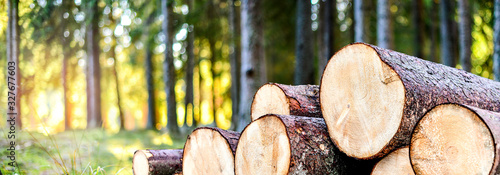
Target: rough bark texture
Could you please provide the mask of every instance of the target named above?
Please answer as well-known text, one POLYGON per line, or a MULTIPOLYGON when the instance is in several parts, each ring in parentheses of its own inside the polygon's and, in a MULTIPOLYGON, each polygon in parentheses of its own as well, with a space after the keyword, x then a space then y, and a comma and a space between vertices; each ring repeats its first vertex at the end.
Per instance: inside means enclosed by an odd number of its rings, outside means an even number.
POLYGON ((239 72, 240 72, 239 48, 237 44, 238 43, 237 34, 239 30, 239 27, 236 16, 238 14, 236 13, 235 0, 231 0, 229 8, 229 17, 228 21, 230 36, 230 40, 229 45, 230 49, 230 53, 229 57, 230 61, 231 85, 231 90, 230 88, 231 96, 232 109, 231 128, 234 130, 238 128, 240 118, 238 109, 239 105, 240 76, 239 72))
POLYGON ((150 34, 150 25, 153 23, 154 19, 154 15, 151 14, 146 21, 145 42, 146 45, 145 52, 146 50, 145 67, 146 83, 148 95, 148 112, 146 128, 151 129, 157 129, 156 124, 157 123, 156 116, 155 96, 154 89, 153 71, 152 60, 153 51, 152 50, 153 38, 150 34))
POLYGON ((495 80, 500 81, 500 0, 495 0, 494 5, 494 40, 493 38, 494 46, 494 52, 493 57, 494 63, 493 68, 494 72, 495 80))
POLYGON ((314 71, 313 60, 311 59, 313 55, 313 48, 312 37, 313 35, 311 27, 312 20, 311 19, 311 1, 297 0, 297 14, 296 18, 295 49, 295 67, 294 80, 295 84, 314 84, 314 71))
MULTIPOLYGON (((409 144, 410 140, 411 134, 418 120, 423 117, 426 111, 437 105, 445 103, 458 103, 482 108, 493 111, 500 111, 500 83, 460 70, 431 62, 390 50, 367 44, 366 45, 373 48, 378 54, 381 60, 392 68, 399 76, 405 88, 405 102, 402 114, 403 118, 399 128, 391 141, 386 145, 382 151, 371 157, 381 157, 398 148, 409 144)), ((347 47, 359 44, 365 44, 363 43, 357 43, 347 47)))
POLYGON ((174 59, 173 56, 172 44, 174 35, 173 32, 173 5, 174 1, 168 0, 162 0, 161 6, 164 19, 162 25, 163 32, 165 35, 165 43, 166 49, 164 53, 165 59, 163 63, 164 75, 164 79, 166 95, 167 107, 167 128, 172 136, 177 137, 179 134, 179 128, 177 124, 176 98, 175 93, 175 89, 176 77, 175 68, 173 63, 174 59))
MULTIPOLYGON (((21 99, 21 78, 19 66, 19 52, 20 54, 19 47, 20 38, 19 21, 19 9, 18 11, 19 1, 17 0, 8 0, 8 16, 7 39, 6 37, 7 43, 7 66, 15 66, 15 75, 11 75, 7 72, 5 73, 16 80, 10 81, 7 77, 6 85, 9 85, 9 82, 15 84, 15 90, 10 92, 16 94, 13 96, 8 96, 14 98, 14 100, 8 102, 15 102, 15 110, 10 110, 10 105, 7 105, 5 109, 9 109, 7 113, 14 113, 15 119, 15 124, 18 128, 20 130, 22 126, 20 105, 21 99), (14 62, 14 65, 10 64, 14 62)), ((10 114, 9 117, 13 117, 10 114)))
POLYGON ((392 39, 392 33, 390 25, 391 21, 390 13, 389 8, 390 4, 390 0, 377 0, 377 37, 378 45, 383 48, 392 49, 391 41, 392 39))
POLYGON ((441 27, 440 25, 441 37, 441 63, 448 66, 453 67, 455 67, 455 63, 452 54, 451 36, 450 32, 451 28, 449 22, 449 10, 450 6, 449 1, 445 0, 441 1, 440 2, 440 21, 441 27))
POLYGON ((460 55, 460 63, 462 67, 462 69, 468 72, 472 71, 471 70, 471 47, 472 43, 471 28, 471 20, 469 4, 469 0, 458 0, 459 23, 459 45, 460 47, 459 51, 460 55))
POLYGON ((280 88, 284 93, 288 99, 289 104, 290 108, 290 115, 303 116, 320 118, 322 117, 319 100, 319 85, 300 85, 294 86, 290 85, 286 85, 275 83, 271 84, 280 88))
POLYGON ((241 0, 241 49, 241 80, 240 78, 241 91, 239 103, 239 113, 240 121, 236 130, 241 131, 250 121, 250 108, 253 95, 257 90, 259 85, 259 70, 258 63, 262 45, 261 40, 257 39, 259 34, 257 30, 262 23, 259 10, 261 1, 257 0, 241 0))
MULTIPOLYGON (((148 153, 152 155, 148 158, 149 169, 149 173, 148 174, 152 175, 173 174, 177 174, 182 172, 182 160, 183 152, 182 148, 177 150, 139 150, 135 152, 142 151, 148 153)), ((136 170, 134 170, 134 173, 137 173, 136 170)))
POLYGON ((365 40, 364 24, 365 26, 364 19, 364 10, 363 6, 364 4, 363 0, 355 0, 353 1, 354 19, 354 41, 357 42, 365 42, 366 38, 365 40))
POLYGON ((99 28, 98 24, 99 18, 99 12, 98 1, 93 1, 91 2, 87 2, 87 7, 89 19, 87 23, 86 35, 87 55, 87 63, 86 61, 87 69, 87 128, 99 128, 102 126, 101 105, 101 99, 100 97, 101 93, 100 80, 101 74, 99 60, 100 51, 99 44, 99 28))
POLYGON ((281 120, 286 127, 291 149, 291 155, 289 173, 287 174, 368 174, 374 166, 374 161, 363 161, 354 159, 349 157, 336 148, 330 139, 324 119, 320 118, 313 118, 297 116, 277 115, 267 115, 270 116, 275 116, 281 119, 281 120))

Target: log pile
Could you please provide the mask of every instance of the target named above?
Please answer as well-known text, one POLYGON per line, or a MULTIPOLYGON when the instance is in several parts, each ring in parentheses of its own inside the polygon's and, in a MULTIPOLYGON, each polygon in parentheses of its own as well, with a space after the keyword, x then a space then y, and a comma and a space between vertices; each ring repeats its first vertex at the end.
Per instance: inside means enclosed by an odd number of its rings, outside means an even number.
POLYGON ((274 83, 265 84, 255 93, 251 108, 251 123, 240 133, 205 127, 194 130, 188 137, 183 150, 140 150, 135 153, 133 162, 134 174, 172 174, 176 173, 191 174, 368 174, 500 174, 500 106, 500 83, 456 69, 364 43, 354 43, 339 50, 331 59, 325 68, 319 85, 286 85, 274 83), (170 154, 159 154, 154 151, 164 151, 170 154))

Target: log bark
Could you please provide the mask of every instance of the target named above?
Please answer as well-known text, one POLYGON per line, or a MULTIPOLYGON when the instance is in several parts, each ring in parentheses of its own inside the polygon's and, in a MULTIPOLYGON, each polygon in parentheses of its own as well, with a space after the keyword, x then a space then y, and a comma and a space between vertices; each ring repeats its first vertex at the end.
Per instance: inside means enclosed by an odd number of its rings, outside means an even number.
POLYGON ((297 116, 267 114, 248 125, 242 133, 236 152, 235 161, 236 174, 368 174, 374 165, 374 161, 362 161, 351 158, 339 151, 329 138, 327 128, 322 118, 316 118, 297 116))
POLYGON ((230 175, 234 174, 234 156, 240 135, 240 133, 223 130, 218 128, 202 127, 194 130, 187 140, 184 149, 184 153, 182 163, 183 168, 185 174, 221 174, 230 175))
POLYGON ((374 175, 413 175, 415 174, 412 168, 410 161, 409 154, 409 149, 407 145, 406 147, 400 148, 393 152, 389 154, 377 163, 374 168, 371 174, 374 175))
POLYGON ((413 133, 410 148, 410 157, 413 168, 416 174, 489 174, 500 174, 500 113, 490 111, 470 106, 455 104, 444 104, 435 107, 431 110, 420 120, 413 133))
POLYGON ((411 134, 418 120, 430 109, 438 104, 449 103, 457 103, 474 106, 493 111, 500 111, 500 83, 453 68, 434 63, 393 51, 362 43, 356 43, 345 47, 338 52, 328 64, 323 75, 320 88, 320 101, 323 115, 328 126, 331 138, 338 145, 340 150, 351 156, 363 159, 379 158, 398 148, 409 144, 411 134))
POLYGON ((319 85, 286 85, 275 83, 264 84, 256 93, 251 107, 251 115, 252 121, 266 114, 271 114, 292 115, 322 118, 319 101, 319 85))
POLYGON ((182 173, 182 162, 183 150, 179 149, 173 150, 168 149, 166 150, 138 150, 134 153, 133 162, 133 171, 135 175, 149 175, 170 174, 177 174, 182 173))

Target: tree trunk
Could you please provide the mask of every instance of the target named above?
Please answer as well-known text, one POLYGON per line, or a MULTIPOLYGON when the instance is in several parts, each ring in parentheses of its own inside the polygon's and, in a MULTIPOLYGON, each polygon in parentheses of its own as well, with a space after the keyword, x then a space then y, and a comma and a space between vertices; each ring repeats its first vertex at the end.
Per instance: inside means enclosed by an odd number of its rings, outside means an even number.
POLYGON ((423 11, 424 13, 423 7, 424 9, 422 0, 413 0, 412 3, 412 20, 414 28, 414 42, 413 46, 415 50, 414 51, 415 56, 420 58, 424 58, 423 50, 423 46, 425 45, 424 41, 425 31, 425 27, 423 19, 423 11))
MULTIPOLYGON (((193 72, 195 64, 194 47, 194 29, 191 29, 188 34, 187 39, 187 44, 186 48, 187 52, 186 75, 186 87, 185 106, 186 110, 184 118, 184 125, 187 126, 188 117, 192 117, 192 122, 191 127, 195 127, 197 126, 197 122, 194 118, 194 93, 193 78, 194 74, 193 72)), ((190 10, 193 10, 191 5, 190 10)))
POLYGON ((296 18, 295 49, 295 67, 294 80, 295 84, 314 84, 314 67, 312 57, 313 59, 313 48, 312 37, 313 35, 311 27, 312 20, 311 19, 311 1, 297 0, 297 14, 296 18))
POLYGON ((172 48, 172 44, 174 35, 173 28, 173 5, 174 1, 170 0, 162 0, 162 11, 164 19, 162 25, 163 32, 165 35, 165 43, 166 49, 164 53, 165 55, 165 59, 163 63, 164 75, 165 89, 166 93, 167 109, 167 128, 170 134, 175 137, 179 136, 180 132, 177 123, 177 118, 175 88, 176 81, 175 68, 173 62, 174 60, 172 48))
POLYGON ((234 156, 240 135, 240 133, 224 130, 217 128, 202 127, 194 130, 192 133, 187 139, 184 149, 182 166, 185 174, 234 174, 234 156))
MULTIPOLYGON (((21 73, 19 67, 19 44, 20 40, 19 19, 19 9, 18 11, 19 1, 17 0, 8 0, 8 14, 7 41, 7 65, 8 69, 7 78, 6 84, 8 85, 9 93, 8 98, 9 98, 7 108, 8 118, 14 118, 15 124, 18 130, 22 130, 21 111, 20 105, 21 99, 21 92, 22 94, 21 85, 21 73), (9 74, 12 68, 15 70, 12 70, 14 74, 9 74), (9 104, 12 102, 16 104, 13 105, 9 104), (13 87, 13 90, 9 89, 11 87, 13 87)), ((8 129, 10 126, 7 126, 8 129)))
POLYGON ((390 26, 391 24, 391 17, 389 9, 390 5, 389 0, 377 0, 377 37, 378 45, 383 48, 389 49, 393 49, 393 46, 391 45, 392 35, 392 31, 390 26))
POLYGON ((439 104, 452 102, 475 106, 494 111, 500 111, 500 83, 459 70, 386 49, 362 43, 357 43, 345 47, 336 54, 328 64, 322 79, 320 90, 320 102, 322 107, 322 113, 328 125, 331 137, 343 152, 353 157, 368 159, 382 157, 395 149, 409 144, 411 133, 417 122, 424 114, 428 110, 434 106, 439 104))
POLYGON ((87 94, 87 128, 91 129, 94 128, 99 128, 102 126, 101 105, 101 97, 100 99, 101 92, 100 81, 101 75, 99 59, 100 50, 99 43, 100 38, 99 33, 99 28, 98 24, 100 11, 99 13, 98 1, 87 2, 87 13, 89 17, 87 24, 86 34, 87 56, 87 94))
POLYGON ((500 113, 492 112, 474 107, 455 104, 444 104, 435 107, 428 112, 419 122, 415 128, 411 139, 410 152, 410 159, 416 174, 492 174, 500 174, 500 113))
POLYGON ((242 46, 241 55, 241 74, 240 84, 241 92, 239 106, 239 112, 240 122, 237 131, 241 131, 247 124, 250 120, 250 107, 253 95, 258 89, 259 76, 259 70, 258 63, 262 45, 261 40, 257 39, 259 34, 257 31, 258 27, 262 24, 259 10, 261 1, 257 0, 241 0, 241 48, 242 46))
MULTIPOLYGON (((116 98, 117 98, 116 104, 118 109, 120 121, 120 130, 125 130, 125 117, 123 111, 123 109, 121 105, 120 86, 118 74, 117 67, 118 62, 116 54, 116 48, 117 40, 114 34, 111 35, 112 41, 112 45, 110 49, 111 55, 113 59, 113 65, 112 72, 115 79, 116 98)), ((112 25, 116 23, 113 17, 113 12, 112 7, 108 16, 112 25)), ((116 25, 112 27, 113 31, 114 31, 117 25, 116 25)))
POLYGON ((318 68, 319 72, 318 77, 321 77, 321 75, 328 61, 334 53, 333 49, 334 45, 334 32, 333 27, 336 26, 336 22, 335 24, 336 18, 333 17, 336 16, 336 1, 332 0, 326 0, 323 4, 324 6, 319 8, 321 8, 322 16, 322 20, 320 21, 322 29, 321 30, 322 41, 321 50, 321 54, 317 57, 319 57, 319 61, 318 68))
POLYGON ((231 98, 232 108, 231 129, 233 130, 237 130, 240 118, 238 110, 239 98, 240 93, 239 92, 239 85, 240 73, 239 75, 240 65, 239 66, 240 61, 238 55, 239 51, 238 42, 237 36, 239 36, 239 30, 236 14, 235 4, 236 0, 231 0, 229 8, 229 17, 228 21, 230 36, 230 40, 229 45, 230 49, 230 53, 229 57, 230 61, 231 85, 231 98))
POLYGON ((264 84, 256 93, 251 107, 252 122, 253 121, 266 114, 293 115, 322 118, 319 101, 319 85, 299 85, 293 86, 274 83, 264 84))
POLYGON ((373 161, 360 161, 349 157, 339 151, 329 138, 327 128, 322 118, 315 118, 296 116, 279 115, 269 114, 254 121, 242 132, 235 156, 235 162, 236 174, 368 174, 373 166, 373 161))
POLYGON ((409 156, 409 149, 407 145, 406 147, 400 148, 396 150, 389 154, 377 163, 374 168, 371 174, 372 175, 413 175, 415 174, 411 165, 409 156))
POLYGON ((182 162, 183 150, 179 149, 180 150, 138 150, 134 153, 133 162, 133 173, 136 175, 150 175, 173 174, 180 174, 182 171, 182 162))
POLYGON ((493 61, 494 63, 493 67, 495 80, 500 81, 500 0, 495 0, 494 5, 494 35, 493 42, 494 46, 493 61))
POLYGON ((215 126, 219 123, 217 117, 216 112, 218 107, 217 103, 216 86, 216 82, 215 80, 217 75, 216 74, 215 68, 216 60, 216 55, 215 40, 213 37, 209 37, 209 46, 211 54, 210 59, 211 64, 211 68, 212 84, 211 88, 212 96, 211 95, 212 102, 211 100, 212 106, 212 112, 214 120, 215 126))
POLYGON ((471 33, 471 20, 469 4, 469 0, 458 0, 458 4, 459 20, 460 20, 459 27, 459 43, 460 47, 459 51, 460 55, 460 63, 462 67, 462 69, 468 72, 472 71, 471 70, 471 47, 472 43, 471 42, 472 38, 471 33))
POLYGON ((354 41, 357 42, 366 42, 365 33, 364 28, 365 30, 364 24, 365 26, 364 17, 364 4, 363 0, 355 0, 353 1, 354 25, 354 36, 355 34, 354 41))
POLYGON ((449 12, 450 5, 448 0, 443 0, 441 1, 440 2, 440 8, 441 38, 441 63, 448 66, 453 67, 455 67, 455 63, 452 54, 451 36, 450 34, 451 28, 449 22, 450 15, 448 14, 449 12))
POLYGON ((63 49, 63 61, 61 75, 62 79, 63 91, 63 96, 64 108, 65 130, 71 130, 71 123, 72 119, 71 114, 71 105, 69 100, 70 94, 69 96, 68 84, 68 80, 67 75, 69 55, 66 53, 66 49, 63 49))
MULTIPOLYGON (((436 29, 438 25, 436 24, 436 20, 430 20, 430 32, 431 42, 429 50, 430 50, 429 60, 435 62, 439 62, 439 60, 437 57, 436 49, 437 47, 437 40, 436 42, 437 34, 436 29)), ((432 4, 431 11, 429 11, 429 12, 431 19, 437 19, 436 13, 434 13, 438 10, 437 8, 438 4, 434 1, 432 1, 432 4)))
POLYGON ((153 57, 153 46, 152 46, 154 41, 152 35, 151 37, 150 31, 152 26, 151 25, 154 21, 154 19, 155 15, 151 14, 148 18, 145 25, 145 43, 146 45, 145 52, 146 50, 145 67, 146 83, 148 95, 148 112, 146 128, 148 129, 152 129, 156 130, 157 128, 156 110, 155 99, 154 81, 153 76, 152 55, 153 57))

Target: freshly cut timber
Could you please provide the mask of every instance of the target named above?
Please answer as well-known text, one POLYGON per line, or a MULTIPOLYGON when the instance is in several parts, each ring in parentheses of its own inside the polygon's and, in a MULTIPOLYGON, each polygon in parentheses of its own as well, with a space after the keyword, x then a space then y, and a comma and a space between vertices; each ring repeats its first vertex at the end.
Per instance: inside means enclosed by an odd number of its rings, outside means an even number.
POLYGON ((428 175, 441 174, 500 174, 500 113, 493 112, 473 107, 454 104, 444 104, 436 107, 429 111, 418 123, 412 135, 410 149, 410 155, 411 163, 416 174, 428 175))
POLYGON ((251 117, 252 121, 266 114, 292 115, 314 117, 322 117, 319 102, 319 85, 298 85, 294 86, 275 83, 268 83, 259 88, 254 97, 251 107, 251 117))
POLYGON ((374 169, 371 174, 374 175, 413 175, 415 174, 413 170, 410 162, 409 153, 409 149, 408 147, 405 147, 398 149, 389 154, 376 164, 374 169))
POLYGON ((150 175, 171 174, 178 174, 182 172, 182 163, 181 159, 182 159, 183 150, 178 149, 174 150, 138 150, 134 153, 133 162, 133 173, 136 175, 150 175))
POLYGON ((320 87, 320 101, 322 113, 328 127, 331 138, 341 151, 350 156, 362 159, 379 158, 397 149, 410 143, 410 136, 418 120, 424 115, 426 111, 439 104, 448 103, 457 103, 474 106, 493 111, 500 111, 500 83, 468 73, 464 71, 427 61, 393 51, 362 43, 356 43, 344 47, 334 55, 327 65, 323 74, 320 87))
POLYGON ((202 127, 194 130, 189 136, 185 144, 182 166, 183 170, 183 174, 188 174, 192 175, 201 174, 211 174, 234 175, 234 155, 240 134, 236 132, 223 130, 218 128, 202 127))
POLYGON ((235 169, 237 175, 252 174, 276 174, 280 175, 289 174, 368 174, 374 165, 374 161, 360 161, 349 157, 337 149, 331 141, 328 136, 327 128, 322 118, 317 118, 283 115, 267 114, 252 122, 245 128, 241 135, 236 152, 235 159, 235 169))

